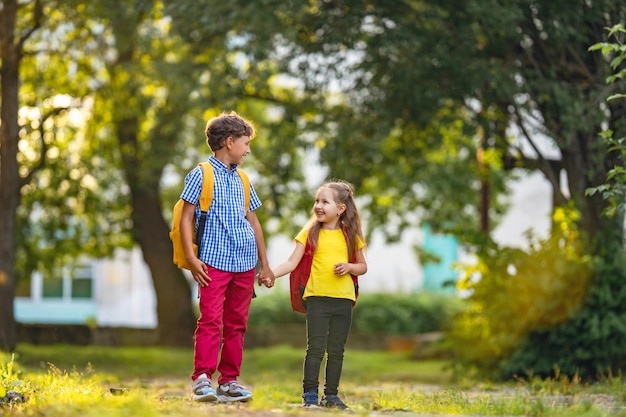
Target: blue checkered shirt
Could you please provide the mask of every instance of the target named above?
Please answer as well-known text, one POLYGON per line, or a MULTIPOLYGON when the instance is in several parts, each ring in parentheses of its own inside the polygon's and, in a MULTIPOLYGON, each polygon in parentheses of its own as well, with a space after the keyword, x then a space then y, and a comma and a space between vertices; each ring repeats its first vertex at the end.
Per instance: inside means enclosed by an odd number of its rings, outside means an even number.
MULTIPOLYGON (((212 155, 208 161, 213 165, 215 180, 212 204, 209 208, 202 241, 200 247, 199 259, 217 269, 230 272, 244 272, 252 269, 256 266, 258 255, 254 231, 245 216, 244 210, 245 198, 243 184, 235 168, 229 171, 227 166, 212 155)), ((200 214, 199 201, 203 177, 202 167, 197 166, 185 177, 185 186, 180 198, 196 206, 196 219, 199 219, 200 214)), ((251 184, 250 186, 250 211, 254 210, 261 206, 261 202, 251 184)), ((200 221, 196 220, 196 232, 197 234, 200 221)))

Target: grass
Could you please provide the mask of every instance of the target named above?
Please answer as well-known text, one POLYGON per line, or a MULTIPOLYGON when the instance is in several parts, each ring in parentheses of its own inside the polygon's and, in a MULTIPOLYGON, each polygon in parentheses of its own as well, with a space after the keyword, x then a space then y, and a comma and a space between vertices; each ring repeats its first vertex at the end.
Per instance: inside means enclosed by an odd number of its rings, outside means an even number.
MULTIPOLYGON (((66 417, 165 416, 177 417, 214 416, 299 416, 309 412, 300 407, 303 350, 282 346, 246 351, 240 381, 254 390, 255 399, 247 405, 196 404, 189 401, 190 375, 192 363, 192 349, 138 348, 82 347, 65 345, 45 346, 20 345, 13 357, 0 353, 0 392, 13 389, 27 395, 25 403, 0 406, 0 416, 62 416, 66 417), (109 388, 124 388, 123 395, 113 395, 109 388)), ((570 379, 521 381, 515 384, 498 385, 466 382, 461 385, 452 385, 445 361, 415 361, 400 353, 349 350, 346 354, 340 393, 356 415, 380 414, 410 416, 421 415, 538 416, 582 416, 586 417, 625 416, 626 389, 620 376, 590 386, 570 379)))

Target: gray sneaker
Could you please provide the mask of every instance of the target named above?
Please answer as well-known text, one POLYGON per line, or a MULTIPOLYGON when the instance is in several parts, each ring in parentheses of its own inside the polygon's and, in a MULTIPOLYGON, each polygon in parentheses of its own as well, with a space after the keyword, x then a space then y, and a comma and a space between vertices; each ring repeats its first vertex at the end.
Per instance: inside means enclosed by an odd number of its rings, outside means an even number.
POLYGON ((224 384, 220 384, 217 389, 218 399, 221 402, 244 402, 252 400, 252 393, 242 386, 235 381, 231 381, 224 384))
POLYGON ((206 374, 202 374, 192 383, 192 400, 199 402, 213 402, 217 400, 217 393, 212 387, 211 381, 206 374))

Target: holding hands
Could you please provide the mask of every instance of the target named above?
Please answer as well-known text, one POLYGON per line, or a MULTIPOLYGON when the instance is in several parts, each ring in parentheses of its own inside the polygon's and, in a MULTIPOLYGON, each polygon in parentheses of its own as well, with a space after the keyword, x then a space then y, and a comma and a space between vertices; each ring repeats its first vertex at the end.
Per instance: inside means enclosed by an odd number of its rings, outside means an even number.
POLYGON ((274 274, 270 268, 268 267, 262 267, 260 271, 256 274, 256 277, 258 281, 258 285, 264 285, 268 288, 269 288, 273 287, 275 282, 275 278, 274 274))

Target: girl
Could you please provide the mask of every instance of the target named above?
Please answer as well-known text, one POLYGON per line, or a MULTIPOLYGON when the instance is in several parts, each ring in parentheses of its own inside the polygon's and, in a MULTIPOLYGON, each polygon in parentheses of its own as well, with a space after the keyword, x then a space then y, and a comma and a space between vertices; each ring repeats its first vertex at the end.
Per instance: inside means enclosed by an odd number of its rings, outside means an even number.
POLYGON ((351 325, 353 305, 356 301, 356 291, 351 275, 358 276, 366 273, 367 266, 364 254, 365 244, 359 211, 355 203, 352 184, 340 180, 325 183, 317 191, 311 219, 295 238, 295 249, 288 259, 274 268, 272 273, 276 277, 282 276, 294 270, 303 257, 308 242, 313 251, 313 257, 310 275, 302 297, 306 305, 307 337, 307 346, 304 364, 303 389, 303 406, 307 407, 318 406, 344 409, 348 408, 337 395, 343 360, 345 346, 351 325), (327 355, 324 395, 318 403, 318 377, 324 354, 327 355))

